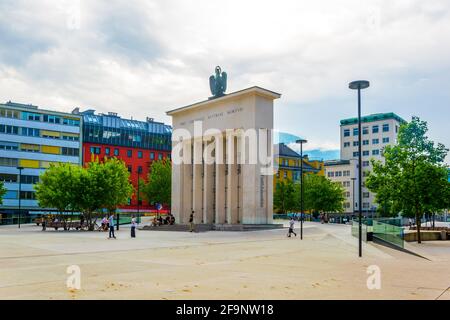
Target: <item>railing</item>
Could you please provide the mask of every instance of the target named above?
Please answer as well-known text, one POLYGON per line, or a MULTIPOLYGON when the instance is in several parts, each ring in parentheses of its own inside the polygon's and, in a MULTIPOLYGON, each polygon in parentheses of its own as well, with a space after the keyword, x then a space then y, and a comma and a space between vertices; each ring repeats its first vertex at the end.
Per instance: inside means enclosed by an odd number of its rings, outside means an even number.
POLYGON ((402 224, 402 218, 382 218, 380 219, 373 219, 373 235, 374 237, 401 248, 404 248, 404 239, 403 235, 404 235, 402 224))

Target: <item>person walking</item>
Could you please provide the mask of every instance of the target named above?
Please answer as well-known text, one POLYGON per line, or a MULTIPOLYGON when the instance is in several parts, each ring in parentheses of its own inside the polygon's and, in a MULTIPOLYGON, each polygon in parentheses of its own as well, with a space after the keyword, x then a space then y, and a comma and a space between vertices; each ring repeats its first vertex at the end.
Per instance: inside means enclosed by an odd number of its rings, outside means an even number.
POLYGON ((133 214, 131 221, 131 238, 135 238, 136 236, 136 229, 137 225, 135 216, 133 214))
POLYGON ((293 217, 291 217, 291 220, 289 222, 289 226, 288 237, 291 237, 292 232, 296 237, 297 235, 294 231, 294 227, 295 221, 293 217))
POLYGON ((115 220, 114 222, 115 216, 113 212, 109 218, 108 223, 109 221, 109 239, 113 238, 116 239, 114 232, 114 230, 115 220))
POLYGON ((190 232, 193 232, 194 230, 194 211, 192 211, 192 212, 189 219, 190 227, 190 232))

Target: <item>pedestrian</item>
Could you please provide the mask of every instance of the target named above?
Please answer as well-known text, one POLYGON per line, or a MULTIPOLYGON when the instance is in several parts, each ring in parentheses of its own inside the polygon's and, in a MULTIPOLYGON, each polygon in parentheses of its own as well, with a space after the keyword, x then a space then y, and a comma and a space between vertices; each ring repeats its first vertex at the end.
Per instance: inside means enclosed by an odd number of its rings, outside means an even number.
POLYGON ((115 221, 114 223, 115 216, 113 212, 109 218, 108 223, 109 221, 109 239, 112 238, 117 239, 116 238, 114 232, 114 227, 115 221), (112 234, 112 237, 111 236, 112 234))
POLYGON ((193 232, 194 230, 194 211, 192 211, 192 212, 189 219, 190 227, 190 232, 193 232))
POLYGON ((136 227, 137 225, 135 216, 133 214, 131 221, 131 237, 134 238, 136 237, 136 227))
POLYGON ((293 217, 292 217, 290 221, 289 222, 289 226, 288 237, 291 237, 292 232, 296 237, 297 235, 294 231, 294 227, 295 221, 293 217))

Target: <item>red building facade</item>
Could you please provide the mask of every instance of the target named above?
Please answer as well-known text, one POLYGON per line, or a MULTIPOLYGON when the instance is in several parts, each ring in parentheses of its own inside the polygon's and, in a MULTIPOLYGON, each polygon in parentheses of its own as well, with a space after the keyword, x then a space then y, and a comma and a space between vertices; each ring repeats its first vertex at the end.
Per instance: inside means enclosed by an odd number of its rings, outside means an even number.
MULTIPOLYGON (((100 161, 107 157, 115 157, 124 161, 130 173, 130 178, 135 190, 135 192, 127 205, 119 208, 122 211, 136 211, 138 207, 137 195, 138 183, 139 178, 147 180, 150 165, 153 161, 165 159, 170 159, 171 151, 171 127, 163 123, 157 122, 150 118, 144 121, 124 119, 113 113, 96 115, 94 110, 88 110, 83 112, 79 112, 83 117, 83 142, 82 146, 83 160, 84 165, 90 162, 94 157, 98 157, 100 161)), ((147 203, 140 195, 139 212, 146 212, 153 211, 157 208, 147 203)))

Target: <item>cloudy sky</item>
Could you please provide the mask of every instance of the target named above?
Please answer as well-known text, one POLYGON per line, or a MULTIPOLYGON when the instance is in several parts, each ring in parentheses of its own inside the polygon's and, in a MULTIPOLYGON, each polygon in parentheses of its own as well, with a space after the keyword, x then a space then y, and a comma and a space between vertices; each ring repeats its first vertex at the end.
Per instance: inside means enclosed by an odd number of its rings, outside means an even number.
POLYGON ((450 147, 450 2, 446 0, 376 0, 372 1, 344 0, 337 1, 261 0, 194 0, 127 1, 110 0, 0 0, 0 101, 13 101, 32 104, 51 109, 70 111, 75 107, 95 109, 99 112, 114 111, 123 116, 143 119, 147 116, 170 123, 164 111, 204 99, 210 95, 208 78, 216 65, 221 65, 229 77, 228 92, 257 85, 282 93, 282 98, 276 101, 275 116, 277 129, 306 137, 309 141, 308 148, 337 149, 339 145, 339 119, 355 116, 357 95, 347 87, 349 81, 356 79, 369 79, 372 86, 363 93, 363 113, 394 112, 407 120, 416 115, 429 122, 429 137, 450 147))

